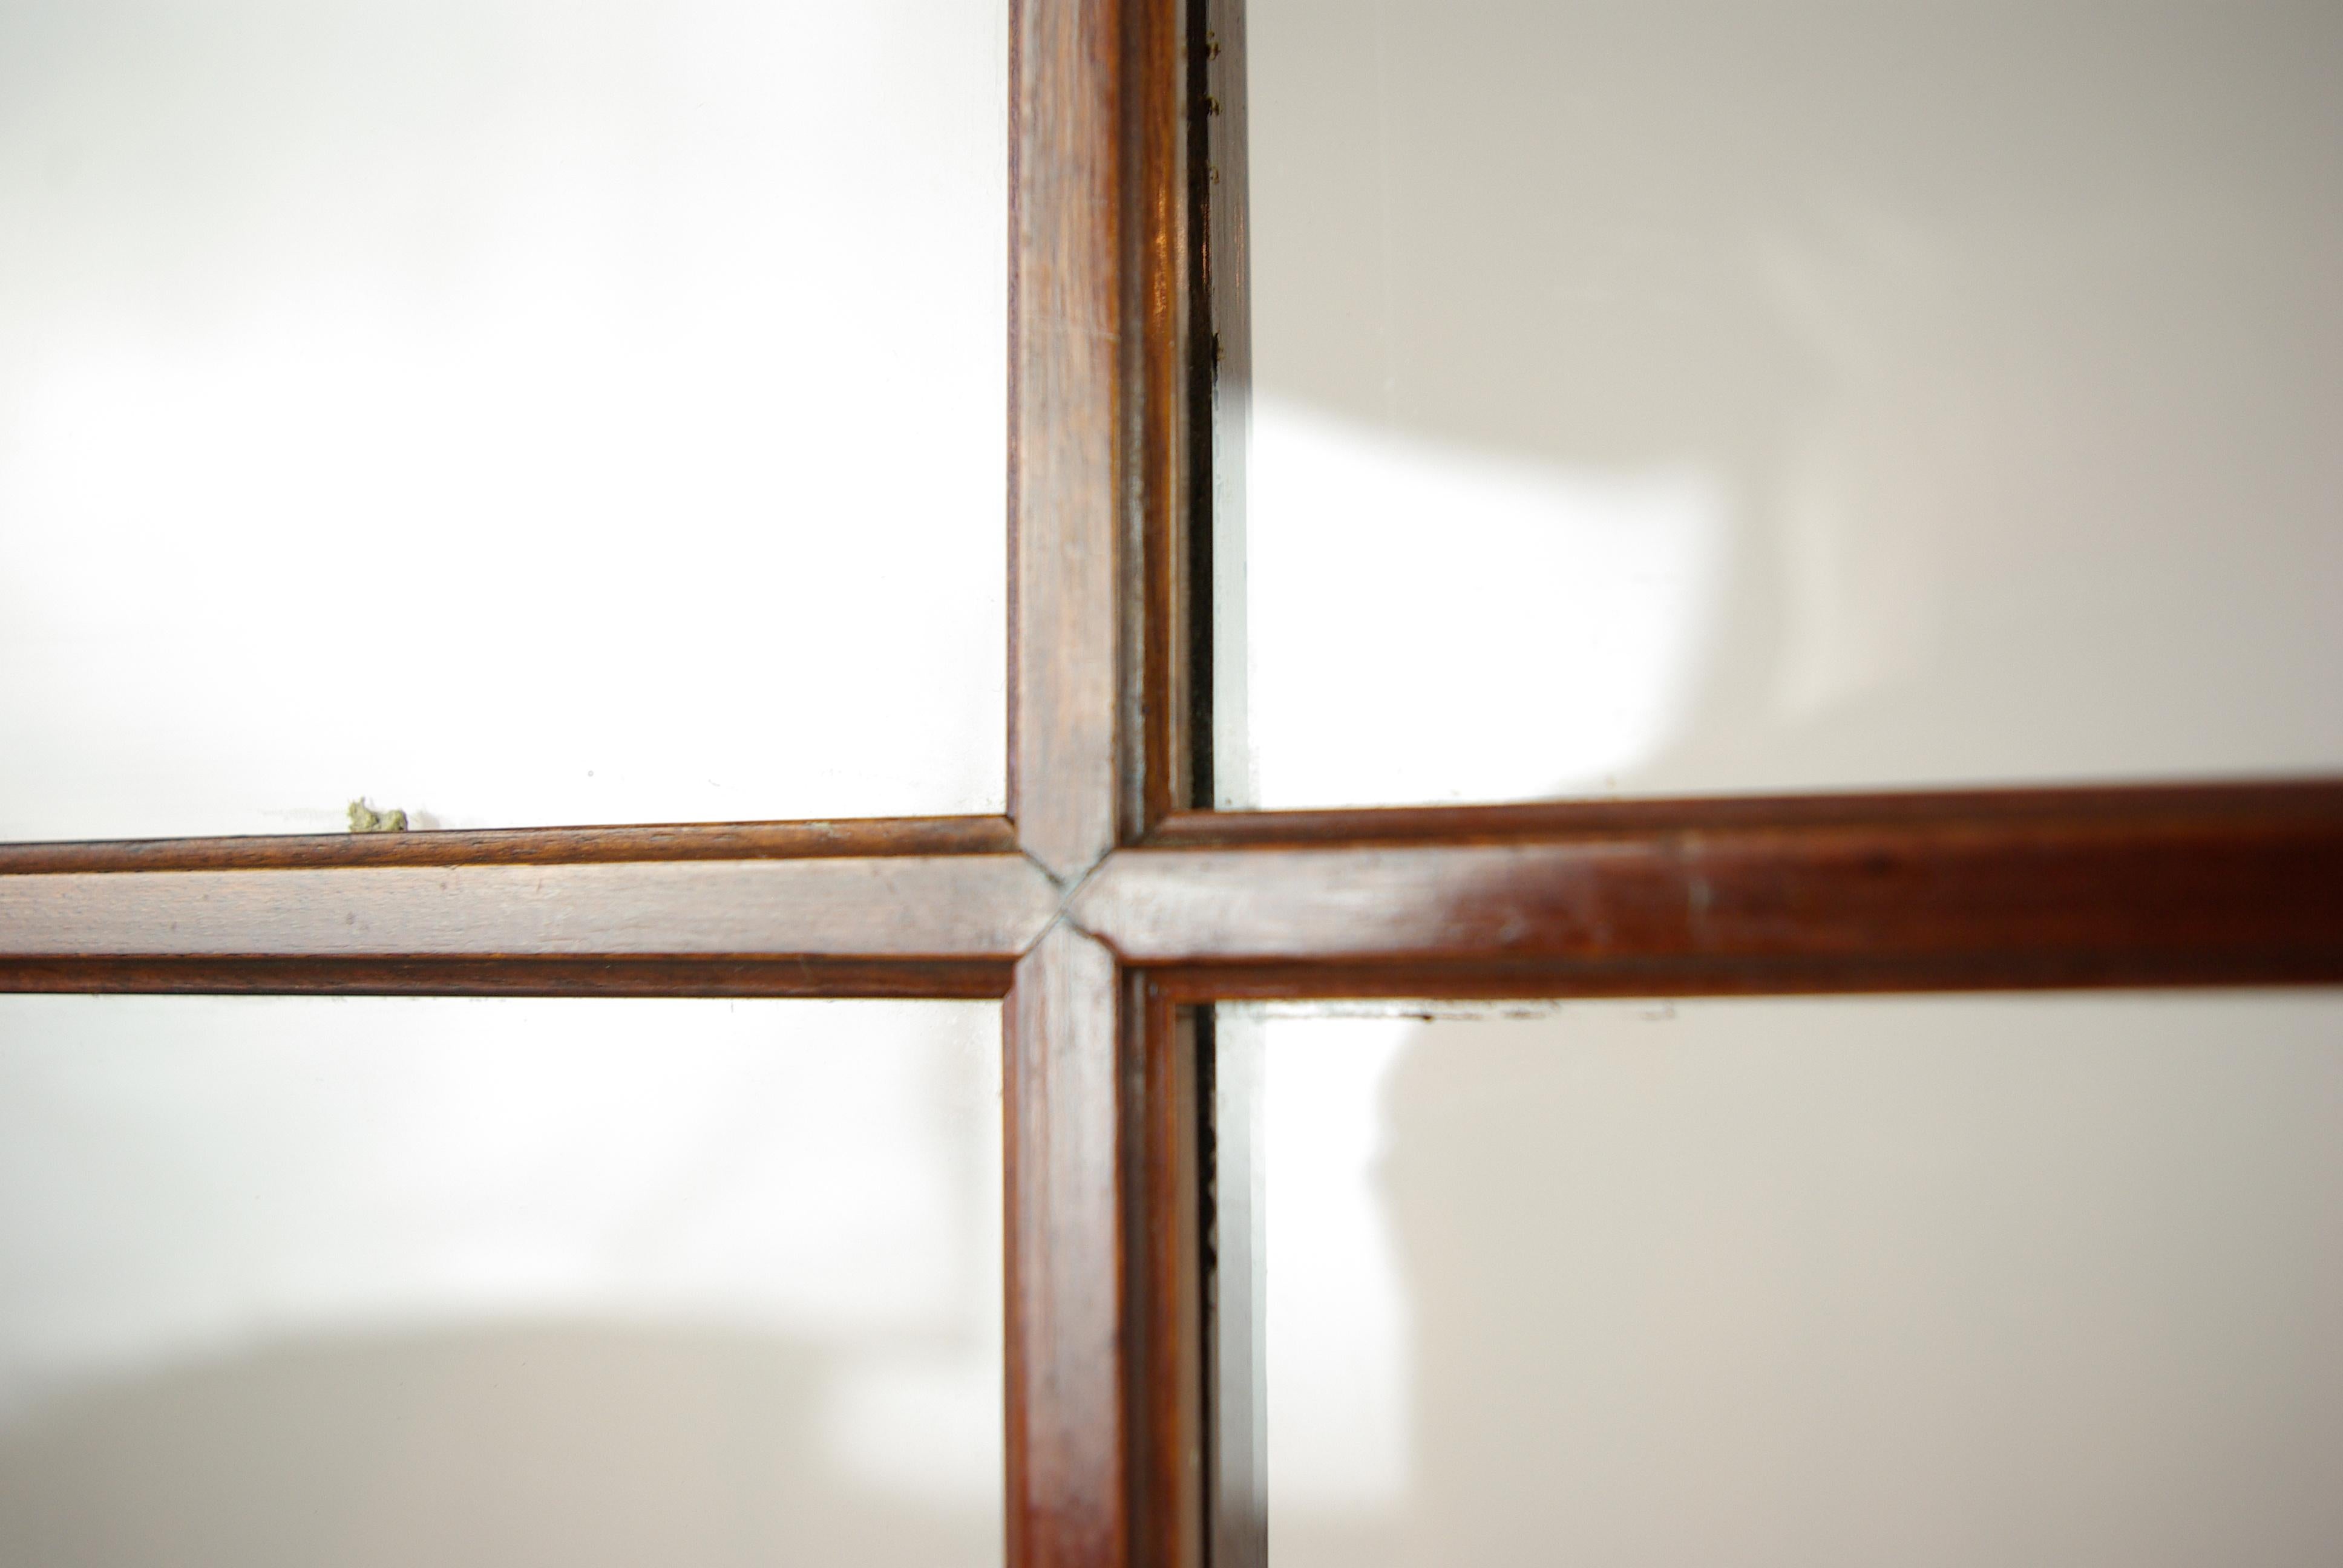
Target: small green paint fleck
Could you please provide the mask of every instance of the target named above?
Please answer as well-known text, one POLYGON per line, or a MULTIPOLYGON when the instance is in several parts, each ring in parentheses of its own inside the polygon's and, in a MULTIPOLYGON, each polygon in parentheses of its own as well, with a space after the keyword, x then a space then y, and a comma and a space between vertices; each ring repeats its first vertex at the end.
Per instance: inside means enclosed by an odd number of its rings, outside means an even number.
POLYGON ((362 798, 349 802, 347 809, 348 829, 354 833, 405 832, 408 826, 407 814, 403 809, 376 810, 362 798))

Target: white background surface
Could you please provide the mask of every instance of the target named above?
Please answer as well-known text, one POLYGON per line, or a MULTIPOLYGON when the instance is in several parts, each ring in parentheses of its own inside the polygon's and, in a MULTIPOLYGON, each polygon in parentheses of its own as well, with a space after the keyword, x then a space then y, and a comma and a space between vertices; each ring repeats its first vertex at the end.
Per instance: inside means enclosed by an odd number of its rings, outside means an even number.
POLYGON ((445 827, 990 811, 1004 804, 1006 15, 1001 0, 427 2, 394 7, 268 0, 79 0, 0 8, 0 839, 337 830, 354 797, 445 827))
POLYGON ((2072 1568, 2185 1568, 2216 1560, 2324 1564, 2343 1535, 2343 1368, 2330 1346, 2343 1307, 2343 997, 2326 992, 1580 1002, 1531 1020, 1269 1018, 1262 1021, 1270 1542, 1274 1568, 1418 1568, 1453 1563, 1781 1564, 1783 1568, 2055 1563, 2072 1568))
POLYGON ((1001 1222, 999 1008, 978 1002, 0 997, 0 1558, 12 1563, 294 1564, 850 1561, 893 1564, 998 1562, 1001 1545, 1001 1222))
POLYGON ((1223 799, 1262 806, 2299 772, 2343 767, 2343 7, 2282 0, 2164 5, 1925 0, 1857 5, 1789 0, 1261 0, 1248 8, 1255 406, 1244 552, 1247 655, 1220 667, 1245 679, 1252 758, 1230 758, 1223 799))

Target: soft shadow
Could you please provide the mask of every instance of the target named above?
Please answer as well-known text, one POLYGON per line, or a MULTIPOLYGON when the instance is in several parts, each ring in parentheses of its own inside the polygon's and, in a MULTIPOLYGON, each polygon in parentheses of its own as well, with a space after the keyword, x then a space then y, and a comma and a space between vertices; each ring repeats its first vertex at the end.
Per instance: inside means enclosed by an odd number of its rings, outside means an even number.
POLYGON ((1460 477, 1445 505, 1413 499, 1390 533, 1361 532, 1356 503, 1252 512, 1250 542, 1315 568, 1253 585, 1254 713, 1295 726, 1365 668, 1376 713, 1308 741, 1343 753, 1281 791, 1292 737, 1262 728, 1263 804, 1739 789, 2324 766, 2343 748, 2343 711, 2325 697, 2339 646, 2318 597, 2342 567, 2334 364, 2343 108, 2330 81, 2343 25, 2333 7, 2197 4, 2127 9, 2119 25, 2086 5, 1751 5, 1708 0, 1557 5, 1535 0, 1279 0, 1250 16, 1254 394, 1401 452, 1446 453, 1460 477), (1719 548, 1653 553, 1558 544, 1550 566, 1485 517, 1469 478, 1493 465, 1583 493, 1687 478, 1720 498, 1719 548), (1694 666, 1681 693, 1661 681, 1624 732, 1664 731, 1599 766, 1560 741, 1545 774, 1474 736, 1591 722, 1554 696, 1594 668, 1628 703, 1651 640, 1694 666), (1441 678, 1391 692, 1414 664, 1441 678), (1658 595, 1654 578, 1716 579, 1658 595), (1606 617, 1635 633, 1589 642, 1606 617))
POLYGON ((2343 1117, 2343 1013, 2330 998, 2248 993, 1582 1004, 1547 1020, 1442 1021, 1417 1028, 1383 1085, 1374 1195, 1391 1221, 1409 1318, 1408 1486, 1397 1517, 1346 1543, 1332 1520, 1280 1534, 1285 1565, 1603 1563, 2160 1564, 2327 1562, 2342 1526, 2343 1372, 2328 1348, 2343 1299, 2343 1191, 2336 1151, 2343 1117))
POLYGON ((871 1493, 842 1474, 815 1430, 829 1389, 822 1355, 786 1342, 743 1333, 535 1323, 483 1331, 295 1342, 70 1393, 0 1435, 0 1561, 22 1564, 251 1568, 562 1564, 564 1568, 844 1562, 888 1567, 998 1561, 999 1519, 989 1512, 956 1513, 871 1493))

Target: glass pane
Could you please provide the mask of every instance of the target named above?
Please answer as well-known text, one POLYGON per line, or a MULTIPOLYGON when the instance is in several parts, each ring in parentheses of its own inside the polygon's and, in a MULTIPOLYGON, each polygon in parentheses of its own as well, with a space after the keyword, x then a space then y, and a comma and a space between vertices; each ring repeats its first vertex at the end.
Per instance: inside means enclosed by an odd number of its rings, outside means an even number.
POLYGON ((996 1563, 1001 1560, 1001 1249, 998 1008, 991 1004, 0 997, 0 1561, 140 1565, 674 1564, 996 1563))
POLYGON ((1926 0, 1865 5, 1704 0, 1260 0, 1248 10, 1253 391, 1244 582, 1249 675, 1251 761, 1227 769, 1225 800, 1263 806, 2291 772, 2343 766, 2342 622, 2343 224, 2343 6, 2277 0, 2128 5, 1926 0))
POLYGON ((1804 1568, 2057 1563, 2080 1568, 2328 1563, 2343 1533, 2343 996, 2334 994, 1754 1000, 1573 1006, 1538 1020, 1271 1020, 1260 1028, 1269 1530, 1275 1568, 1475 1563, 1797 1564, 1804 1568))
POLYGON ((442 827, 999 810, 1004 799, 1005 0, 621 0, 584 7, 523 0, 375 5, 343 0, 35 0, 0 7, 0 839, 338 830, 353 798, 442 827))

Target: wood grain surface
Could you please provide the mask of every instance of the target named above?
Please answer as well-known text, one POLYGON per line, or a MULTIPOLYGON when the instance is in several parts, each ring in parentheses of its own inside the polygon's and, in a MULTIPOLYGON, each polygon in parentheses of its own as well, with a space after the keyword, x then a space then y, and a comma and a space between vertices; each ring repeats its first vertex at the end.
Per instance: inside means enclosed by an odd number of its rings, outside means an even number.
POLYGON ((1121 433, 1131 480, 1126 488, 1125 555, 1138 569, 1124 590, 1126 678, 1122 684, 1121 839, 1127 841, 1173 811, 1195 804, 1192 746, 1199 680, 1210 678, 1191 643, 1210 583, 1192 574, 1198 430, 1210 425, 1209 406, 1197 404, 1193 366, 1200 312, 1197 191, 1191 169, 1193 140, 1186 105, 1193 87, 1186 32, 1189 6, 1168 0, 1127 4, 1122 82, 1125 335, 1121 433))
POLYGON ((1080 890, 1071 914, 1131 964, 1199 971, 1171 980, 1178 994, 1570 994, 1592 990, 1743 990, 2343 980, 2343 788, 2319 785, 1911 796, 1845 801, 1650 803, 1629 809, 1325 813, 1213 821, 1246 847, 1205 848, 1202 823, 1179 825, 1153 848, 1120 853, 1080 890))
POLYGON ((1195 1012, 1178 1010, 1165 992, 1141 971, 1123 970, 1121 1179, 1125 1196, 1125 1354, 1131 1435, 1132 1563, 1151 1568, 1202 1568, 1206 1553, 1206 1386, 1202 1084, 1195 1012))
POLYGON ((0 844, 0 875, 134 870, 252 869, 357 866, 446 866, 1001 854, 1016 850, 1015 827, 1004 817, 964 816, 780 822, 682 824, 134 840, 0 844))
MULTIPOLYGON (((1184 9, 1176 0, 1013 0, 1011 812, 1023 849, 1068 888, 1189 798, 1192 678, 1186 519, 1192 367, 1184 9)), ((1017 1568, 1201 1567, 1202 1548, 1201 1282, 1194 1229, 1197 1175, 1192 1042, 1144 976, 1120 972, 1109 950, 1061 921, 1020 964, 1006 1011, 1009 1254, 1009 1562, 1017 1568)))
POLYGON ((1061 921, 1019 965, 1005 1011, 1004 1126, 1007 1256, 1008 1561, 1015 1568, 1102 1568, 1129 1562, 1132 1545, 1123 1320, 1125 1212, 1120 1167, 1123 1151, 1121 1011, 1123 986, 1109 951, 1061 921))
POLYGON ((1024 849, 1058 877, 1079 876, 1116 842, 1122 644, 1124 345, 1121 81, 1127 5, 1111 0, 1016 0, 1011 8, 1010 809, 1024 849))
POLYGON ((254 870, 67 872, 0 878, 0 956, 567 957, 635 955, 805 955, 862 959, 944 958, 1012 960, 1032 942, 1057 910, 1057 890, 1026 857, 1015 854, 531 866, 369 867, 254 870))
POLYGON ((807 955, 654 955, 366 957, 0 957, 0 991, 229 994, 442 995, 446 996, 997 999, 1007 994, 1014 970, 1011 960, 845 958, 807 955))
POLYGON ((1180 813, 1158 825, 1145 841, 1149 848, 1281 848, 1309 845, 1520 843, 1693 832, 1735 828, 1769 829, 1821 826, 1907 827, 1921 834, 1946 825, 2032 822, 2048 829, 2086 821, 2100 827, 2267 820, 2313 823, 2343 814, 2343 779, 2299 779, 1851 792, 1777 796, 1737 795, 1363 808, 1312 810, 1180 813))

